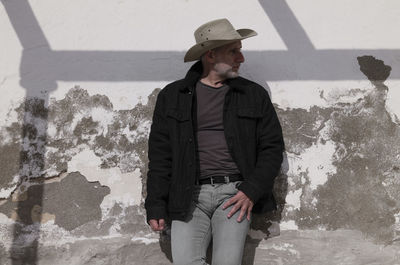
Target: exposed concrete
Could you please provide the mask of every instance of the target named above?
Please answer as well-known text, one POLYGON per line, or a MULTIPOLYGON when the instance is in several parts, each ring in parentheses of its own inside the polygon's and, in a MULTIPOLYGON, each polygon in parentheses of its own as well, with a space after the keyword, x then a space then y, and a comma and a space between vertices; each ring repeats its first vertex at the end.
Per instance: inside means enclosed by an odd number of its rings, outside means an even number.
MULTIPOLYGON (((398 245, 387 246, 377 245, 362 236, 360 232, 347 230, 327 231, 283 231, 280 237, 257 240, 248 237, 246 243, 242 265, 263 265, 267 264, 276 265, 335 265, 339 264, 348 265, 363 265, 367 264, 392 265, 398 264, 400 254, 398 245)), ((91 264, 152 265, 156 264, 163 265, 172 264, 169 258, 162 252, 159 244, 145 241, 137 237, 120 236, 113 238, 89 239, 85 238, 56 246, 39 245, 38 263, 42 265, 76 265, 91 264)), ((6 252, 4 256, 0 256, 0 261, 5 265, 11 264, 6 252)))
MULTIPOLYGON (((146 223, 145 218, 143 215, 143 210, 140 209, 139 206, 129 206, 131 207, 121 208, 121 210, 117 215, 115 212, 115 207, 113 207, 109 214, 101 220, 94 220, 86 223, 78 227, 71 231, 71 237, 95 237, 108 236, 139 235, 148 234, 152 232, 149 227, 146 223)), ((48 236, 51 238, 51 235, 48 236)))
POLYGON ((295 265, 299 264, 303 265, 335 265, 339 264, 348 265, 363 265, 368 264, 391 265, 397 264, 400 257, 399 246, 386 246, 376 245, 372 242, 364 238, 359 232, 346 230, 328 231, 317 231, 307 230, 305 231, 286 231, 282 232, 281 236, 268 239, 260 242, 256 251, 254 265, 275 264, 295 265))
POLYGON ((285 148, 287 152, 300 155, 304 149, 309 148, 314 143, 316 143, 321 130, 326 126, 326 122, 328 121, 333 110, 332 108, 327 108, 311 107, 309 111, 302 109, 294 109, 282 110, 279 106, 275 106, 276 109, 281 122, 285 141, 285 148))
MULTIPOLYGON (((0 168, 2 169, 0 175, 0 189, 6 189, 12 188, 13 177, 19 174, 19 168, 20 150, 19 152, 20 144, 17 142, 11 142, 13 143, 8 143, 0 147, 0 168)), ((0 197, 7 197, 6 193, 6 194, 0 197)))
POLYGON ((34 178, 41 177, 44 173, 44 161, 43 157, 46 141, 46 122, 48 111, 43 100, 36 98, 29 98, 15 109, 18 119, 2 130, 2 140, 0 148, 2 168, 4 168, 0 174, 1 184, 0 198, 7 198, 20 182, 22 178, 34 178))
POLYGON ((390 243, 396 238, 395 216, 400 210, 400 206, 396 197, 387 192, 384 184, 390 171, 394 173, 399 164, 398 156, 400 152, 400 128, 393 123, 385 108, 385 102, 387 89, 382 82, 387 78, 390 72, 390 67, 383 64, 383 62, 370 56, 358 58, 361 69, 376 86, 376 90, 366 95, 364 99, 353 105, 344 107, 343 111, 336 111, 332 116, 333 124, 331 133, 333 141, 340 146, 335 164, 337 168, 337 174, 332 176, 327 183, 318 192, 318 201, 317 208, 322 223, 326 223, 329 229, 348 228, 357 229, 381 242, 390 243))
POLYGON ((20 200, 16 201, 9 198, 7 202, 0 206, 0 212, 4 213, 10 218, 15 215, 15 210, 18 206, 18 213, 24 215, 16 216, 17 220, 26 225, 34 222, 47 221, 42 219, 43 216, 37 216, 36 212, 43 213, 47 213, 55 216, 54 223, 59 226, 67 230, 71 230, 81 225, 93 220, 101 220, 101 210, 99 206, 105 196, 110 192, 108 187, 101 186, 99 182, 88 183, 85 177, 78 173, 70 173, 67 177, 63 178, 60 182, 56 182, 47 184, 40 184, 29 186, 23 196, 19 196, 20 200), (42 197, 37 195, 38 190, 43 192, 43 201, 39 201, 42 197), (39 185, 44 185, 42 189, 39 185))
MULTIPOLYGON (((364 91, 364 95, 354 104, 338 102, 331 107, 325 108, 314 106, 309 111, 300 109, 292 109, 282 110, 277 105, 277 111, 282 123, 287 152, 302 159, 306 156, 304 151, 312 145, 326 146, 328 141, 332 142, 336 148, 330 159, 332 165, 321 165, 321 170, 328 166, 333 167, 334 171, 327 171, 327 178, 313 187, 312 183, 319 176, 311 175, 312 168, 293 168, 294 163, 289 161, 289 189, 290 196, 286 197, 286 201, 296 205, 286 205, 283 214, 283 221, 294 220, 298 228, 305 229, 333 229, 348 228, 358 230, 377 241, 390 244, 399 237, 398 215, 400 211, 398 191, 400 187, 397 179, 399 175, 400 139, 400 129, 398 125, 393 123, 385 107, 386 96, 388 89, 383 83, 389 75, 391 67, 371 56, 358 57, 361 70, 374 85, 376 89, 364 91)), ((315 158, 321 161, 326 154, 321 153, 315 158)))
POLYGON ((130 110, 113 111, 111 103, 106 96, 96 95, 91 96, 84 90, 76 86, 66 94, 64 99, 50 101, 48 108, 44 107, 44 100, 34 99, 28 100, 15 109, 19 120, 4 128, 1 135, 4 140, 1 145, 3 169, 1 176, 2 197, 7 198, 15 188, 17 183, 14 178, 20 173, 35 177, 43 176, 47 178, 68 171, 68 163, 72 157, 85 148, 91 148, 102 159, 101 168, 108 168, 119 167, 122 173, 131 172, 139 168, 142 173, 146 175, 147 137, 156 96, 159 90, 155 90, 150 96, 146 105, 140 104, 130 110), (24 149, 20 150, 21 142, 20 134, 26 135, 27 142, 24 149), (18 171, 25 163, 29 163, 22 172, 18 171), (42 120, 48 114, 47 121, 42 120), (25 123, 23 127, 19 124, 25 123))

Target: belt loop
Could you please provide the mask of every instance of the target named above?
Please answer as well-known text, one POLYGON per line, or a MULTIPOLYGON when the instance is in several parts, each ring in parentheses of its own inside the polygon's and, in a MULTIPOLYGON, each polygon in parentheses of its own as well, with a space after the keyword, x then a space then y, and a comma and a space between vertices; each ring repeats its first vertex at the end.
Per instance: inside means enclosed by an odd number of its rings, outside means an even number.
POLYGON ((211 185, 214 185, 214 181, 212 175, 210 178, 211 185))
POLYGON ((225 175, 224 178, 226 184, 228 184, 230 180, 229 181, 229 176, 225 175))

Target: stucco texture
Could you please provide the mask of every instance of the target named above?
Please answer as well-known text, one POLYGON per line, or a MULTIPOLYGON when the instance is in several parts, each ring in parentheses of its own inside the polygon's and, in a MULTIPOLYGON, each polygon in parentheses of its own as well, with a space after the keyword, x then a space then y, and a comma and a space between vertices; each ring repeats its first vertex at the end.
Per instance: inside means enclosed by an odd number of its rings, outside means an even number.
POLYGON ((243 41, 243 51, 246 61, 241 68, 242 75, 263 85, 270 95, 282 125, 286 147, 281 171, 275 182, 274 191, 278 206, 278 210, 254 217, 246 242, 243 264, 380 264, 395 265, 400 258, 400 93, 400 41, 397 32, 400 21, 400 3, 394 0, 378 5, 373 0, 339 1, 326 1, 317 4, 309 0, 299 1, 227 1, 199 3, 195 1, 177 0, 161 3, 154 0, 106 2, 101 6, 93 0, 75 1, 2 0, 0 7, 0 26, 4 48, 0 49, 0 225, 0 264, 172 264, 168 229, 161 233, 152 232, 145 221, 144 199, 146 195, 147 143, 155 101, 160 89, 169 82, 183 77, 190 65, 183 62, 184 51, 193 44, 192 35, 195 28, 205 21, 227 16, 237 28, 248 27, 256 29, 260 36, 243 41), (217 5, 217 10, 206 9, 211 5, 217 5))

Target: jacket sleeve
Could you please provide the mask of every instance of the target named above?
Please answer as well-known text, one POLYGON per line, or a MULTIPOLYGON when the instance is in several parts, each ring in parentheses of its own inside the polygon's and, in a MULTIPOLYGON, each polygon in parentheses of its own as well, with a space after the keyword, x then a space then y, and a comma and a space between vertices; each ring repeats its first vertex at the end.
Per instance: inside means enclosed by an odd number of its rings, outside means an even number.
POLYGON ((284 144, 281 126, 273 105, 270 99, 267 91, 263 89, 264 92, 262 106, 262 115, 257 124, 257 158, 254 171, 241 184, 241 185, 237 188, 243 192, 255 203, 262 197, 272 192, 275 177, 279 174, 280 169, 283 158, 284 144))
POLYGON ((169 191, 169 186, 171 174, 171 147, 169 139, 168 125, 165 115, 165 102, 163 90, 158 94, 151 127, 150 132, 148 146, 148 159, 149 157, 147 180, 147 195, 145 201, 145 206, 148 223, 150 219, 163 219, 167 218, 167 203, 169 191))

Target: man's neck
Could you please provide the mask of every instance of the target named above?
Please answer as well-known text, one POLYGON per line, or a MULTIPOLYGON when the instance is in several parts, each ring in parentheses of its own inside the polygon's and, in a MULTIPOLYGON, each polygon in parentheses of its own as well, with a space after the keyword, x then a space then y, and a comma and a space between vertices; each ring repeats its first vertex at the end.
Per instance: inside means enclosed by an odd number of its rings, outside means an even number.
POLYGON ((219 76, 214 72, 210 71, 207 76, 203 76, 200 81, 204 84, 208 85, 209 86, 215 87, 217 88, 223 86, 224 82, 225 82, 226 78, 223 78, 219 76))

